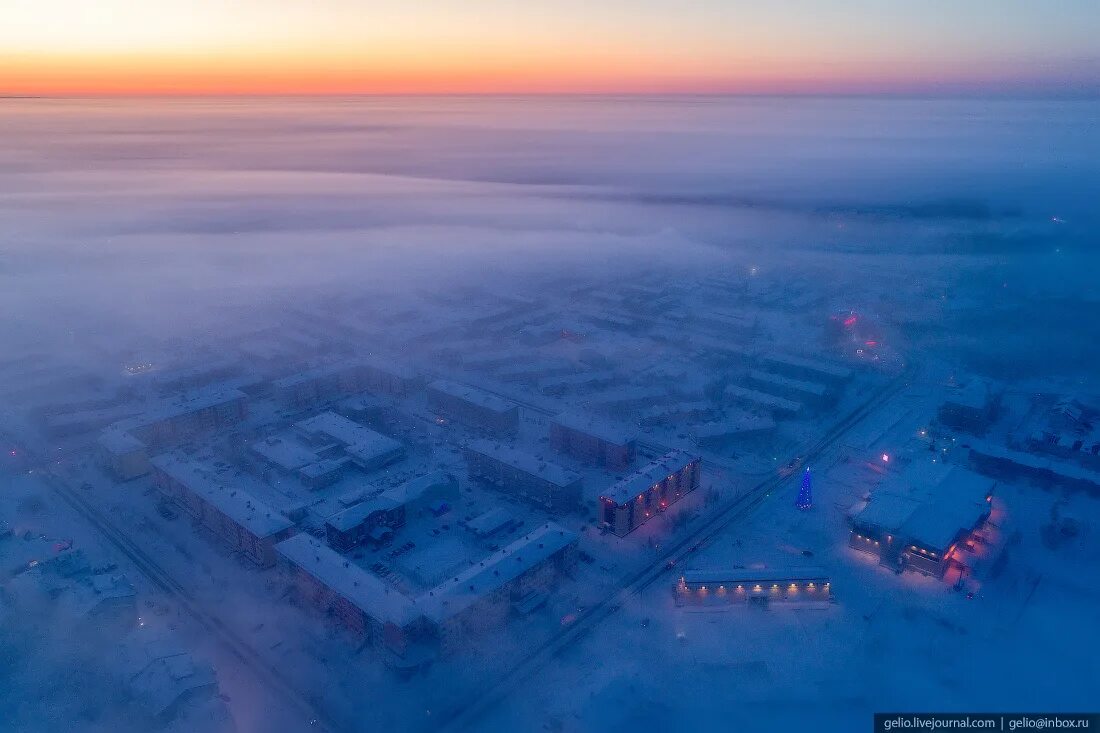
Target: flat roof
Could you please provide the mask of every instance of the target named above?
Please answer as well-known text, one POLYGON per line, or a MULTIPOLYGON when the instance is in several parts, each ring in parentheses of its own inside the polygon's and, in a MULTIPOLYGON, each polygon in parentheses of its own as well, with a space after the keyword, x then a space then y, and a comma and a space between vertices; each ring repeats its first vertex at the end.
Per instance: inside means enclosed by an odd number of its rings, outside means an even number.
POLYGON ((277 389, 283 389, 339 375, 359 367, 357 363, 348 361, 339 362, 320 366, 275 380, 271 383, 277 389))
POLYGON ((514 514, 500 507, 495 507, 467 522, 467 528, 478 535, 491 534, 515 520, 514 514))
POLYGON ((639 401, 651 399, 656 401, 667 402, 669 397, 667 389, 635 385, 626 385, 615 389, 605 390, 593 395, 590 399, 599 404, 611 404, 616 402, 639 401))
POLYGON ((520 471, 539 478, 560 487, 568 486, 582 479, 581 475, 529 453, 487 440, 473 440, 466 445, 467 449, 499 461, 520 471))
POLYGON ((244 490, 226 484, 210 473, 207 467, 202 463, 170 454, 166 454, 150 459, 153 465, 176 480, 261 540, 295 526, 293 522, 277 510, 244 490))
POLYGON ((990 398, 990 387, 984 380, 972 379, 967 385, 953 389, 946 397, 945 402, 951 404, 976 410, 983 410, 987 408, 990 398))
POLYGON ((986 441, 973 440, 968 443, 971 451, 986 456, 1013 462, 1025 467, 1037 470, 1045 470, 1060 476, 1077 480, 1085 481, 1100 485, 1100 472, 1093 471, 1068 461, 1055 460, 1020 451, 1016 451, 993 444, 986 441))
POLYGON ((436 623, 440 623, 468 608, 482 598, 544 562, 558 552, 576 542, 578 535, 553 522, 549 522, 492 554, 419 597, 418 602, 425 616, 436 623))
POLYGON ((303 466, 299 469, 299 473, 306 478, 317 478, 338 470, 342 469, 350 462, 350 458, 346 457, 330 458, 321 460, 303 466))
POLYGON ((287 471, 294 471, 317 461, 318 457, 314 451, 290 437, 270 436, 250 444, 251 450, 266 459, 287 471))
POLYGON ((618 505, 625 505, 663 480, 680 471, 698 458, 685 451, 675 449, 656 459, 612 485, 600 497, 610 499, 618 505))
POLYGON ((795 401, 737 385, 727 385, 724 393, 734 398, 761 406, 791 412, 800 412, 803 404, 795 401))
POLYGON ((692 430, 696 438, 717 438, 759 431, 770 430, 776 427, 775 421, 770 416, 759 416, 746 413, 740 413, 722 420, 705 423, 695 426, 692 430))
POLYGON ((447 380, 437 380, 430 383, 426 388, 457 398, 493 412, 504 413, 517 409, 517 405, 510 401, 485 391, 479 388, 447 380))
POLYGON ((404 445, 396 440, 374 432, 372 436, 367 436, 360 442, 345 446, 344 450, 351 458, 368 463, 391 454, 404 451, 404 445))
POLYGON ((455 480, 452 476, 443 471, 436 471, 413 479, 398 486, 382 492, 375 497, 359 503, 337 513, 326 519, 326 523, 340 531, 346 532, 360 525, 372 514, 378 511, 387 511, 416 500, 432 489, 449 484, 455 480))
POLYGON ((898 533, 905 522, 921 504, 919 500, 908 495, 892 493, 880 489, 874 493, 864 508, 852 517, 852 521, 860 525, 877 527, 892 534, 898 533))
POLYGON ((238 389, 219 385, 212 385, 208 387, 188 391, 146 411, 140 419, 142 425, 147 425, 156 421, 188 414, 211 407, 236 401, 247 399, 247 395, 238 389))
POLYGON ((829 391, 827 386, 819 383, 795 379, 759 370, 752 370, 748 373, 750 378, 768 384, 789 388, 799 392, 816 396, 825 396, 829 391))
POLYGON ((807 370, 838 380, 850 379, 854 372, 848 367, 842 365, 810 359, 792 355, 775 352, 767 352, 760 355, 761 360, 769 363, 785 365, 807 370))
POLYGON ((373 498, 354 505, 327 518, 325 523, 342 532, 347 532, 359 526, 373 514, 382 511, 389 511, 402 505, 392 497, 381 495, 373 498))
POLYGON ((789 582, 829 582, 829 574, 821 567, 781 567, 779 568, 751 569, 738 568, 726 569, 697 569, 687 570, 682 573, 681 578, 685 583, 692 584, 712 583, 719 584, 735 584, 789 582))
POLYGON ((99 435, 98 440, 99 445, 113 454, 120 455, 144 449, 145 444, 121 427, 111 426, 106 429, 99 435))
POLYGON ((946 548, 960 531, 972 528, 989 510, 987 497, 991 495, 995 482, 988 478, 958 466, 929 461, 917 464, 887 478, 884 486, 874 492, 865 508, 852 517, 854 523, 865 526, 874 526, 898 536, 904 541, 916 541, 931 547, 946 548))
POLYGON ((438 470, 412 479, 384 492, 380 495, 388 497, 401 504, 406 504, 420 498, 425 494, 434 489, 453 486, 457 489, 456 479, 450 474, 442 470, 438 470))
POLYGON ((371 442, 376 436, 392 440, 354 421, 330 411, 326 411, 298 422, 294 425, 304 432, 322 434, 345 445, 371 442))
POLYGON ((351 562, 322 542, 302 532, 277 544, 276 549, 282 556, 364 612, 370 618, 404 627, 414 621, 418 615, 415 601, 391 587, 377 576, 351 562))
POLYGON ((561 426, 596 438, 612 444, 623 446, 637 439, 637 433, 631 429, 585 414, 574 412, 563 412, 552 418, 553 422, 561 426))

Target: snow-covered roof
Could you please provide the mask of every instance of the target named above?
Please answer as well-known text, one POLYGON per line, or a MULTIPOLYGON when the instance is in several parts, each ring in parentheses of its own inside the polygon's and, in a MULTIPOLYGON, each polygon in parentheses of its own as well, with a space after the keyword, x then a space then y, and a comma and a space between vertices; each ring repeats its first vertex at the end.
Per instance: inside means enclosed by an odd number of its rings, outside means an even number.
POLYGON ((774 352, 768 352, 760 355, 761 361, 767 364, 791 367, 817 373, 825 377, 835 380, 845 380, 851 378, 853 371, 846 366, 808 359, 792 355, 774 352))
POLYGON ((344 468, 351 461, 347 456, 325 459, 302 466, 299 470, 299 474, 303 477, 309 479, 321 477, 344 468))
POLYGON ((212 385, 208 387, 189 391, 146 411, 140 418, 142 424, 147 424, 188 414, 212 407, 237 401, 247 399, 247 395, 238 389, 221 385, 212 385))
POLYGON ((852 518, 858 526, 877 528, 900 537, 902 541, 915 542, 931 547, 945 549, 961 531, 971 529, 990 511, 987 499, 992 493, 995 483, 990 479, 957 466, 922 461, 888 477, 885 486, 875 491, 867 505, 852 518))
POLYGON ((317 461, 318 457, 314 451, 291 437, 277 436, 270 436, 250 444, 254 452, 283 469, 289 471, 299 469, 317 461))
POLYGON ((624 426, 617 425, 590 415, 573 412, 563 412, 552 418, 553 422, 563 427, 591 436, 608 443, 623 446, 635 440, 637 436, 636 432, 624 426))
POLYGON ((505 464, 519 471, 535 476, 556 486, 565 487, 581 480, 581 475, 553 463, 548 462, 539 457, 502 444, 487 440, 474 440, 467 444, 467 449, 505 464))
POLYGON ((344 449, 348 456, 363 463, 370 464, 379 459, 404 450, 404 446, 399 442, 387 436, 371 431, 372 435, 368 436, 363 440, 350 445, 346 445, 344 449))
POLYGON ((227 484, 211 474, 203 464, 174 454, 166 454, 150 459, 153 465, 180 483, 258 538, 266 538, 295 526, 288 518, 272 507, 244 490, 227 484))
POLYGON ((323 435, 344 445, 359 444, 369 444, 379 438, 396 443, 390 439, 356 422, 330 411, 326 411, 307 419, 298 422, 294 425, 305 433, 323 435))
POLYGON ((1045 470, 1062 477, 1093 483, 1100 486, 1100 472, 1092 470, 1071 462, 1046 458, 1025 452, 1008 449, 985 441, 972 440, 968 443, 971 451, 986 456, 1012 462, 1024 467, 1036 470, 1045 470))
POLYGON ((351 562, 322 542, 304 534, 299 534, 276 545, 276 550, 287 560, 363 611, 370 618, 404 627, 413 621, 419 615, 414 601, 390 586, 377 576, 351 562))
POLYGON ((779 387, 787 388, 802 393, 822 397, 828 393, 828 389, 825 385, 814 382, 799 380, 759 370, 751 370, 749 376, 752 380, 779 387))
POLYGON ((373 498, 352 506, 329 517, 325 522, 340 531, 346 532, 359 526, 372 514, 379 511, 389 511, 419 498, 434 488, 446 486, 454 481, 452 476, 442 471, 436 471, 411 480, 399 486, 387 490, 373 498))
POLYGON ((771 409, 775 409, 790 412, 799 412, 802 407, 801 403, 759 391, 735 385, 727 385, 725 392, 730 397, 771 409))
POLYGON ((663 455, 612 485, 602 494, 601 498, 611 500, 619 505, 624 505, 636 499, 638 495, 643 494, 655 485, 683 469, 698 458, 691 454, 677 449, 663 455))
POLYGON ((496 507, 476 517, 468 522, 466 526, 471 531, 478 535, 492 534, 508 524, 514 521, 515 517, 512 513, 500 507, 496 507))
POLYGON ((454 477, 444 471, 438 470, 412 479, 396 487, 384 491, 380 496, 386 496, 401 504, 407 504, 420 498, 427 492, 440 488, 447 488, 457 485, 454 477))
POLYGON ((921 504, 919 500, 907 495, 886 492, 879 489, 872 497, 865 507, 852 518, 859 526, 876 527, 888 532, 893 533, 898 532, 904 523, 921 504))
POLYGON ((285 389, 319 380, 335 377, 357 369, 360 365, 354 361, 342 361, 317 367, 275 380, 272 384, 276 390, 285 389))
POLYGON ((802 582, 829 582, 829 574, 821 567, 782 567, 778 568, 752 569, 737 568, 729 569, 695 569, 683 571, 681 578, 686 584, 723 584, 727 585, 802 582))
POLYGON ((952 405, 980 411, 987 408, 990 398, 990 391, 989 384, 983 380, 973 379, 964 386, 953 389, 948 395, 944 402, 952 405))
POLYGON ((106 450, 115 455, 123 455, 146 448, 144 443, 129 433, 125 426, 115 425, 105 429, 98 438, 99 445, 106 450))
POLYGON ((738 412, 722 420, 705 423, 695 426, 691 431, 697 439, 712 439, 774 429, 777 425, 771 417, 754 415, 742 412, 738 412))
POLYGON ((555 523, 549 522, 506 546, 419 597, 417 601, 425 617, 439 624, 468 608, 482 598, 544 562, 558 552, 577 541, 577 535, 555 523))
POLYGON ((478 406, 484 409, 499 413, 506 413, 517 408, 514 403, 475 387, 447 380, 436 380, 428 385, 428 389, 436 391, 465 401, 478 406))
POLYGON ((373 514, 377 512, 390 511, 402 505, 391 496, 379 495, 343 510, 326 519, 326 524, 341 532, 347 532, 360 526, 373 514))

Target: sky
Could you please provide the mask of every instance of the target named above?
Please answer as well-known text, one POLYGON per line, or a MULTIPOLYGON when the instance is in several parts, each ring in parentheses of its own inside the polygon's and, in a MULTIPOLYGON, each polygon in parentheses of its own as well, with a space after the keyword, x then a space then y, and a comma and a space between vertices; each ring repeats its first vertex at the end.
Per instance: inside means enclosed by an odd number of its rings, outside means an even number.
POLYGON ((4 0, 0 5, 0 95, 578 93, 785 93, 980 94, 1043 96, 1100 96, 1100 18, 1094 0, 928 0, 920 3, 879 0, 690 0, 684 3, 658 0, 437 0, 414 3, 391 0, 71 0, 4 0))

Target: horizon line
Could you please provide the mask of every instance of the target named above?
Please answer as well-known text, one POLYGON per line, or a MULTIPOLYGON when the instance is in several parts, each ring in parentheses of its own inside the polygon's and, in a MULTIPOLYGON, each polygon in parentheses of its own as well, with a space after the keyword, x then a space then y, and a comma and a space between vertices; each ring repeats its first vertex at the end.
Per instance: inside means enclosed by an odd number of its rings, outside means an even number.
POLYGON ((733 97, 756 98, 878 98, 911 99, 979 99, 1077 101, 1100 100, 1100 89, 1048 92, 1029 90, 983 89, 979 90, 845 91, 678 91, 662 90, 578 91, 395 91, 378 92, 352 91, 225 92, 177 91, 54 93, 37 94, 0 92, 0 100, 129 99, 157 98, 165 99, 236 98, 379 98, 532 98, 729 98, 733 97))

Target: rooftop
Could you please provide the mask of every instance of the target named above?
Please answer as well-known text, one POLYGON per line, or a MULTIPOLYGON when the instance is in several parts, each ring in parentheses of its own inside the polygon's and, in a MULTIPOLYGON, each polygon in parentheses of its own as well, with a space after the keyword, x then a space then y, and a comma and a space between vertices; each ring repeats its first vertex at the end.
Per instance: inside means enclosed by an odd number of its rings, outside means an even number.
POLYGON ((733 398, 758 405, 762 407, 790 412, 799 412, 802 407, 801 403, 759 391, 734 385, 727 385, 724 392, 733 398))
POLYGON ((458 575, 420 596, 417 601, 426 617, 435 622, 440 623, 466 609, 483 597, 537 566, 577 540, 577 535, 551 521, 483 559, 458 575))
POLYGON ((625 505, 657 484, 681 470, 698 458, 682 450, 673 450, 656 459, 612 485, 602 494, 601 498, 609 499, 620 505, 625 505))
POLYGON ((577 431, 615 445, 625 445, 637 439, 636 432, 628 428, 584 414, 572 412, 563 412, 553 418, 554 422, 566 428, 577 431))
POLYGON ((780 375, 758 370, 752 370, 749 374, 751 379, 768 384, 789 388, 802 393, 818 396, 825 396, 829 391, 827 387, 819 383, 793 379, 780 375))
POLYGON ((691 584, 707 583, 724 584, 772 583, 779 582, 829 582, 829 575, 824 569, 817 567, 781 567, 779 568, 749 569, 740 568, 724 569, 695 569, 683 571, 681 578, 684 582, 691 584))
POLYGON ((284 470, 289 471, 299 469, 317 461, 318 457, 311 449, 290 436, 271 436, 250 444, 253 451, 284 470))
POLYGON ((467 444, 466 449, 494 459, 525 473, 535 476, 559 487, 566 487, 582 479, 581 475, 553 463, 548 462, 537 456, 488 440, 475 440, 467 444))
POLYGON ((152 458, 151 463, 196 494, 257 537, 263 539, 295 526, 290 520, 278 511, 240 488, 229 486, 212 474, 204 464, 173 454, 166 454, 152 458))
POLYGON ((322 542, 302 533, 281 542, 275 547, 279 554, 315 578, 361 610, 369 617, 401 627, 408 626, 418 615, 415 602, 387 584, 382 579, 351 562, 322 542))
POLYGON ((851 378, 853 374, 852 370, 845 366, 776 352, 769 352, 761 355, 760 359, 766 363, 778 364, 790 366, 811 371, 836 380, 842 380, 851 378))
POLYGON ((428 389, 443 393, 463 400, 470 403, 475 404, 484 409, 500 413, 508 412, 517 408, 514 403, 475 387, 447 380, 436 380, 428 385, 428 389))

